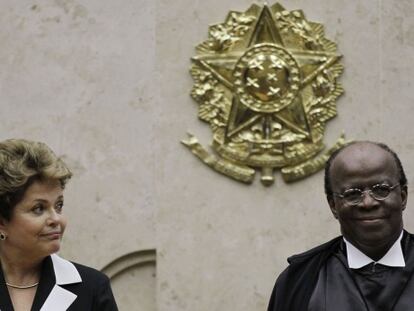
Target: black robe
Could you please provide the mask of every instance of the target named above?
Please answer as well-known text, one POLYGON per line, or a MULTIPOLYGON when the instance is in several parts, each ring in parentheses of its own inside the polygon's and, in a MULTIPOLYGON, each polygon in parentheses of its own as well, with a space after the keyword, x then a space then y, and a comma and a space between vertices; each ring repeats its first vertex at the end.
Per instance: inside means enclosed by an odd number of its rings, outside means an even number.
POLYGON ((369 287, 363 287, 368 284, 365 277, 356 275, 362 271, 355 271, 348 268, 346 258, 342 249, 343 238, 339 237, 300 255, 293 256, 288 259, 290 265, 277 279, 268 307, 268 311, 309 311, 309 303, 312 297, 313 310, 341 311, 345 310, 360 311, 386 311, 390 310, 399 311, 409 311, 414 310, 414 282, 411 278, 414 267, 414 236, 404 231, 402 247, 407 266, 403 268, 378 268, 393 271, 385 289, 370 292, 377 294, 382 293, 382 297, 394 297, 393 301, 386 299, 381 301, 389 301, 387 305, 376 306, 376 297, 364 297, 364 293, 370 294, 369 287), (329 283, 326 282, 326 271, 330 274, 329 283), (327 296, 331 298, 328 302, 324 301, 327 296), (329 284, 329 292, 325 290, 329 284), (331 277, 333 273, 335 277, 331 277))

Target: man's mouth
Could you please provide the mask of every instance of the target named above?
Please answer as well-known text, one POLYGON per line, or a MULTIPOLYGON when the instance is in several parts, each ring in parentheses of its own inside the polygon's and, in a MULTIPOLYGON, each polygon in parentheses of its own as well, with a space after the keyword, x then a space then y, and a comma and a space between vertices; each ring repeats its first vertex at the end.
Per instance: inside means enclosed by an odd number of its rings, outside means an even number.
POLYGON ((359 217, 354 219, 355 221, 366 224, 373 224, 378 223, 383 221, 388 217, 382 216, 369 216, 365 217, 359 217))

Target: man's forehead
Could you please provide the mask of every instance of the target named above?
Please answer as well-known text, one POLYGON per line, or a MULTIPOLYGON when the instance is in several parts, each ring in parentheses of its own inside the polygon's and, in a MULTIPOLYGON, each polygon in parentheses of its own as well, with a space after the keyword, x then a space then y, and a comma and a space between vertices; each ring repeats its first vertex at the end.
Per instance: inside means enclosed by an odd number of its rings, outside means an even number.
POLYGON ((375 154, 389 154, 389 152, 385 150, 385 149, 374 143, 370 142, 357 142, 350 144, 345 147, 338 153, 337 157, 343 156, 358 155, 365 155, 368 151, 369 153, 373 152, 375 154))
POLYGON ((369 142, 357 142, 346 147, 340 151, 332 162, 332 167, 335 171, 335 167, 339 166, 343 169, 344 164, 348 169, 357 168, 362 169, 370 167, 372 165, 382 165, 386 166, 390 165, 397 173, 398 168, 395 160, 391 153, 385 149, 381 147, 376 144, 369 142))

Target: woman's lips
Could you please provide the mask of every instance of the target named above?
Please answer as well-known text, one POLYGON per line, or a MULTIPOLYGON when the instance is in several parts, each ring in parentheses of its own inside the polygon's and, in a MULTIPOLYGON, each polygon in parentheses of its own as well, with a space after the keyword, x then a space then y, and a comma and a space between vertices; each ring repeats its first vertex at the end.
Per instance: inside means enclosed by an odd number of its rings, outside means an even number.
POLYGON ((48 238, 53 240, 54 239, 60 239, 61 235, 61 232, 59 231, 53 231, 55 232, 50 232, 40 235, 43 237, 48 238))

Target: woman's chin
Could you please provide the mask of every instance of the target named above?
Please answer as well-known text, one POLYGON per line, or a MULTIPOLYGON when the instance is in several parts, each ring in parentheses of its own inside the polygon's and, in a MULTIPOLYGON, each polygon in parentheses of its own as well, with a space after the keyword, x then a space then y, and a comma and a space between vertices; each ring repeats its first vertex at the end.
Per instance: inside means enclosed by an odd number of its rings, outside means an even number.
POLYGON ((55 241, 49 245, 47 249, 47 255, 50 255, 58 252, 60 249, 61 244, 60 241, 55 241))

